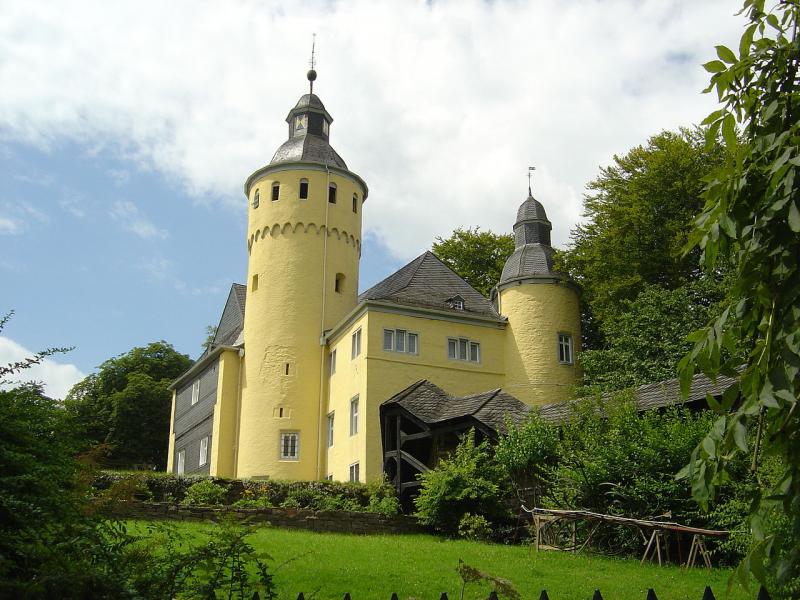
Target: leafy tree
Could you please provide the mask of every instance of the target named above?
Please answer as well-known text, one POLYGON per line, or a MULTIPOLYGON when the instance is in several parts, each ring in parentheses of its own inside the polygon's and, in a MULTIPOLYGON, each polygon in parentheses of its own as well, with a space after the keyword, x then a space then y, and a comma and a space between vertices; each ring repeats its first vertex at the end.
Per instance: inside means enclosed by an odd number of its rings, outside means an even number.
POLYGON ((656 285, 647 284, 633 301, 628 301, 602 324, 601 330, 605 341, 602 347, 583 351, 580 357, 586 388, 583 392, 601 391, 608 392, 673 378, 680 360, 693 345, 685 338, 719 313, 719 305, 727 287, 726 280, 706 276, 672 290, 656 285))
POLYGON ((192 363, 188 356, 179 353, 168 343, 162 341, 133 349, 129 352, 104 362, 96 372, 74 386, 65 399, 65 406, 75 425, 91 444, 109 444, 111 451, 109 460, 115 463, 128 465, 146 463, 163 467, 166 461, 171 400, 171 394, 168 388, 170 382, 187 370, 192 363))
POLYGON ((209 350, 215 338, 217 331, 217 326, 209 325, 205 329, 206 337, 202 345, 202 346, 205 351, 209 350))
POLYGON ((755 468, 759 451, 782 458, 785 469, 777 484, 753 495, 750 524, 756 544, 739 569, 744 582, 749 571, 763 584, 772 572, 780 585, 800 576, 800 342, 800 185, 800 136, 798 68, 800 64, 800 1, 784 0, 765 10, 765 0, 745 0, 742 11, 749 21, 739 45, 738 55, 727 47, 716 46, 719 59, 703 65, 713 75, 706 92, 715 91, 723 107, 706 117, 708 144, 714 143, 720 130, 727 150, 726 160, 708 181, 704 207, 689 241, 689 252, 702 251, 702 262, 707 269, 715 269, 722 258, 732 255, 734 270, 724 312, 691 339, 697 344, 682 362, 682 382, 686 391, 696 369, 712 376, 741 372, 738 405, 735 391, 725 395, 718 408, 721 414, 702 443, 697 446, 684 473, 691 481, 694 498, 706 506, 729 475, 731 458, 753 451, 755 468), (776 507, 786 515, 792 527, 772 533, 764 527, 776 507), (726 356, 725 349, 738 345, 746 351, 746 357, 726 356), (755 421, 759 432, 752 448, 745 433, 755 421))
POLYGON ((687 224, 701 209, 704 178, 722 160, 719 146, 706 147, 699 131, 682 129, 677 132, 665 131, 651 137, 644 146, 637 146, 621 157, 615 154, 612 165, 601 169, 600 175, 588 185, 589 192, 584 199, 584 222, 571 232, 571 248, 557 255, 558 269, 569 273, 583 289, 583 299, 588 304, 584 326, 588 333, 592 330, 591 318, 601 322, 614 315, 625 300, 633 300, 649 283, 673 290, 700 276, 697 251, 684 256, 681 252, 687 238, 687 224))
POLYGON ((479 292, 488 297, 492 289, 500 279, 505 262, 515 249, 513 234, 496 234, 490 231, 482 231, 477 227, 465 229, 457 228, 448 239, 437 237, 432 249, 435 255, 479 292))

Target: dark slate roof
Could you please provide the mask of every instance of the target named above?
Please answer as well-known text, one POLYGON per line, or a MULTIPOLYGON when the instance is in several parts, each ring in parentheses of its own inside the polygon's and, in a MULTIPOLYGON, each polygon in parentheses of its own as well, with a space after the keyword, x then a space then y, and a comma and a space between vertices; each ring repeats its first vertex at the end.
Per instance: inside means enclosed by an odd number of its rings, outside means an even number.
POLYGON ((496 432, 505 433, 506 417, 515 423, 521 422, 530 412, 530 407, 500 389, 461 397, 451 396, 428 380, 420 380, 384 402, 382 406, 398 405, 419 420, 429 425, 436 425, 446 422, 470 417, 478 421, 496 432))
POLYGON ((431 252, 427 251, 400 269, 359 296, 359 302, 367 300, 379 300, 407 306, 428 308, 451 311, 455 314, 477 315, 503 321, 491 302, 460 277, 431 252), (456 296, 463 298, 464 310, 452 308, 449 302, 456 296))
MULTIPOLYGON (((672 379, 664 381, 640 386, 633 391, 638 410, 643 411, 661 408, 682 403, 679 379, 672 379)), ((702 373, 693 376, 691 390, 684 404, 691 404, 705 400, 707 394, 717 397, 721 395, 731 386, 737 383, 737 379, 725 376, 718 377, 715 383, 702 373)), ((545 420, 551 422, 562 422, 568 420, 572 408, 575 402, 582 402, 577 400, 572 402, 557 403, 544 405, 539 408, 539 414, 545 420)))
POLYGON ((294 136, 282 144, 275 153, 270 163, 274 164, 286 162, 313 162, 336 166, 347 169, 345 162, 323 137, 312 134, 294 136))
POLYGON ((326 110, 321 100, 317 95, 313 94, 305 94, 301 96, 293 110, 296 110, 309 107, 314 108, 324 111, 326 110))
POLYGON ((529 277, 558 277, 553 272, 553 248, 548 245, 537 243, 523 245, 517 248, 507 260, 504 266, 499 283, 505 283, 517 279, 529 277))
POLYGON ((518 209, 516 223, 524 221, 537 220, 549 222, 543 205, 531 195, 522 203, 518 209))
POLYGON ((219 346, 230 346, 234 344, 241 333, 243 328, 246 293, 246 286, 241 284, 233 283, 220 319, 215 336, 210 349, 219 346))

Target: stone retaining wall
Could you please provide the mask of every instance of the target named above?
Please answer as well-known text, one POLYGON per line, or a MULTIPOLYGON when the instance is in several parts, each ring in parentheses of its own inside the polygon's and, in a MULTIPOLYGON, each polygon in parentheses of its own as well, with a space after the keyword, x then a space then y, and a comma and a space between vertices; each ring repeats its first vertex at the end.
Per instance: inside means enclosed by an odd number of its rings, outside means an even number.
POLYGON ((117 504, 112 512, 115 517, 137 519, 165 519, 195 521, 215 521, 223 517, 231 516, 253 523, 268 523, 272 526, 326 532, 365 534, 389 534, 420 533, 424 531, 414 518, 406 516, 388 516, 372 513, 345 511, 316 511, 301 509, 276 507, 259 509, 248 509, 229 506, 185 506, 168 503, 142 502, 132 501, 117 504))

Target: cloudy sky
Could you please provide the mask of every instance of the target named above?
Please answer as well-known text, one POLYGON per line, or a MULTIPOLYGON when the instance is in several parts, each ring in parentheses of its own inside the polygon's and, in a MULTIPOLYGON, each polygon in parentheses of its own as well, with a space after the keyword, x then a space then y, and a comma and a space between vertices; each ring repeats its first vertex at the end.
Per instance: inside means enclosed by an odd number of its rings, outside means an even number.
POLYGON ((317 92, 334 118, 330 141, 352 169, 368 182, 361 289, 373 284, 461 225, 508 232, 527 189, 527 166, 537 165, 533 192, 545 205, 554 228, 554 244, 563 247, 580 215, 583 190, 603 164, 660 131, 699 122, 714 106, 714 98, 699 94, 708 78, 699 64, 714 57, 714 44, 736 44, 743 23, 734 0, 525 1, 179 2, 40 2, 0 0, 0 314, 17 311, 0 336, 0 364, 51 345, 76 347, 30 373, 57 397, 106 359, 160 338, 194 357, 198 354, 206 326, 217 322, 231 282, 243 282, 246 269, 244 178, 268 161, 287 135, 286 114, 305 90, 312 32, 317 34, 317 92))

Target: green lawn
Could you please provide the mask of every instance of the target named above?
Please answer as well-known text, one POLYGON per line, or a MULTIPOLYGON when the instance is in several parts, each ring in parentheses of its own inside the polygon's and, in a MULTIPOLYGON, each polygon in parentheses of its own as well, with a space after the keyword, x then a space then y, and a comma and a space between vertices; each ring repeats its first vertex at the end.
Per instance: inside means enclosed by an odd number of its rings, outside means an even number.
MULTIPOLYGON (((259 550, 271 554, 276 582, 283 598, 294 600, 300 591, 319 600, 341 600, 345 592, 350 592, 354 600, 389 600, 391 593, 396 591, 401 600, 409 598, 438 600, 441 592, 446 592, 451 600, 459 599, 461 581, 455 570, 459 559, 490 574, 510 580, 525 599, 538 600, 541 589, 546 589, 551 600, 589 599, 597 587, 601 590, 604 600, 645 600, 647 589, 653 587, 659 600, 701 600, 705 586, 710 584, 717 600, 755 598, 755 590, 750 595, 735 586, 729 596, 726 592, 730 569, 684 571, 676 567, 640 566, 638 560, 626 560, 548 551, 533 553, 528 547, 499 545, 457 540, 446 540, 427 535, 365 536, 319 533, 263 527, 256 530, 250 541, 259 550)), ((464 598, 485 600, 490 587, 469 585, 464 598)), ((180 528, 193 536, 201 536, 210 525, 194 523, 178 523, 180 528)), ((135 529, 142 530, 138 524, 132 524, 135 529)))

